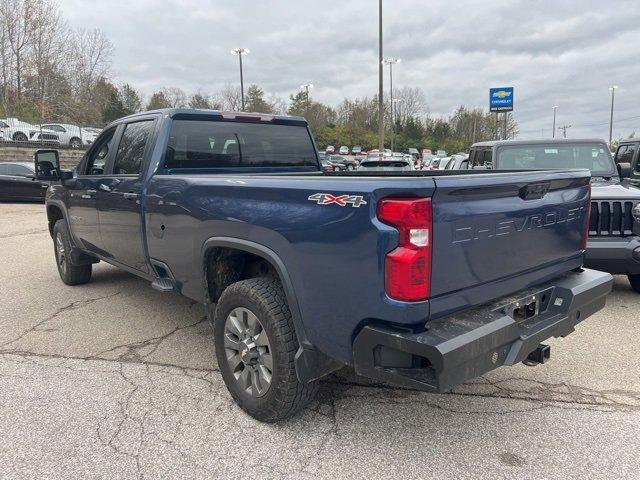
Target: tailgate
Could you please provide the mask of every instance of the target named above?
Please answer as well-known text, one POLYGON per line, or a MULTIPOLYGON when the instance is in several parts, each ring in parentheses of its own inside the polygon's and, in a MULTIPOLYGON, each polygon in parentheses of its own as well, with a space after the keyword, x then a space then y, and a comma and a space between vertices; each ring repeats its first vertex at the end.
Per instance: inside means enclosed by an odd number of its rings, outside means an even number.
MULTIPOLYGON (((433 256, 431 298, 459 292, 460 297, 468 293, 459 291, 487 285, 484 289, 476 288, 463 303, 467 306, 513 292, 522 287, 523 272, 527 272, 526 282, 530 285, 547 280, 551 272, 564 273, 569 269, 565 264, 571 260, 579 265, 581 261, 583 232, 587 221, 590 191, 588 170, 568 170, 564 171, 543 171, 443 177, 435 177, 436 189, 433 199, 433 256), (484 290, 480 296, 478 290, 484 290)), ((455 305, 463 306, 458 300, 455 305)))

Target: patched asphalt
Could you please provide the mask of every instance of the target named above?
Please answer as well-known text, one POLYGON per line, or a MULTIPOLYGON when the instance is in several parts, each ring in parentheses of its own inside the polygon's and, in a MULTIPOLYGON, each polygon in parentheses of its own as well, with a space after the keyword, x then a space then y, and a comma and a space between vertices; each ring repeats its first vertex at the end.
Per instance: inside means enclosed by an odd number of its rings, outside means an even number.
POLYGON ((78 287, 66 287, 58 278, 43 205, 0 203, 0 478, 465 478, 637 478, 640 467, 640 331, 640 296, 632 291, 625 277, 618 277, 606 308, 583 323, 568 338, 551 340, 553 360, 548 364, 532 368, 521 365, 499 369, 440 396, 381 385, 356 376, 347 368, 323 382, 317 401, 294 419, 275 425, 263 425, 244 414, 231 400, 217 370, 210 327, 200 306, 180 296, 159 294, 145 281, 104 264, 96 265, 91 283, 78 287))

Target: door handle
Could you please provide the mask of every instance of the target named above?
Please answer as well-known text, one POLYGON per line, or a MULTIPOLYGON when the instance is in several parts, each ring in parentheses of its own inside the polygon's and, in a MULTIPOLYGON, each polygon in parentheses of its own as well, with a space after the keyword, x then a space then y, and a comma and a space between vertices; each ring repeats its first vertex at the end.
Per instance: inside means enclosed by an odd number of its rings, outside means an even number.
POLYGON ((98 192, 95 190, 87 190, 86 193, 81 195, 81 198, 84 199, 91 199, 95 197, 95 194, 98 192))
POLYGON ((139 195, 135 193, 131 192, 127 192, 123 194, 123 196, 124 198, 130 200, 135 200, 137 199, 139 195))

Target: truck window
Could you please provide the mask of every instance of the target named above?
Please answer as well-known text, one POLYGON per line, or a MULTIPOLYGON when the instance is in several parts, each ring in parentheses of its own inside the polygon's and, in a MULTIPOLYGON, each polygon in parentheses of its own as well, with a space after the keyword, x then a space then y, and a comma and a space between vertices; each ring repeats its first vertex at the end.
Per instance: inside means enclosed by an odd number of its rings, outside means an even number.
POLYGON ((114 175, 139 175, 142 168, 145 149, 148 140, 153 130, 154 120, 145 120, 127 124, 121 138, 116 155, 114 169, 113 171, 114 175))
POLYGON ((636 150, 636 144, 631 144, 629 145, 623 145, 619 146, 615 156, 615 164, 624 163, 628 163, 632 165, 636 150))
POLYGON ((486 149, 483 151, 482 164, 484 167, 489 169, 493 167, 492 158, 492 149, 486 149))
POLYGON ((9 175, 24 177, 31 176, 29 175, 34 175, 34 172, 33 172, 26 167, 25 167, 21 165, 17 165, 13 164, 15 165, 9 165, 9 175))
POLYGON ((590 143, 584 142, 551 144, 500 146, 497 155, 499 169, 525 170, 538 169, 577 168, 589 169, 594 176, 612 176, 615 171, 608 147, 602 143, 590 143))
POLYGON ((105 166, 113 141, 116 128, 114 127, 100 135, 94 144, 94 146, 90 151, 87 158, 87 163, 85 173, 87 175, 103 175, 104 173, 105 166))
POLYGON ((207 120, 174 120, 165 157, 165 169, 199 168, 204 169, 250 167, 294 167, 317 166, 317 159, 315 149, 306 126, 207 120))

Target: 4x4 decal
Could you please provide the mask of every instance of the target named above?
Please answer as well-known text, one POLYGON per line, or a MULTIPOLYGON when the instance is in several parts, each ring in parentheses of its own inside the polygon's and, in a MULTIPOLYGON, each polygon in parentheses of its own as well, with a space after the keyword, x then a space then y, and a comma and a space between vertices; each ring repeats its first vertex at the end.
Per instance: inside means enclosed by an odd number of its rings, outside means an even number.
POLYGON ((313 201, 320 205, 326 205, 335 204, 344 207, 348 205, 357 208, 362 205, 366 205, 367 203, 361 195, 356 196, 344 194, 345 195, 336 195, 328 193, 316 193, 308 197, 308 201, 313 201))

